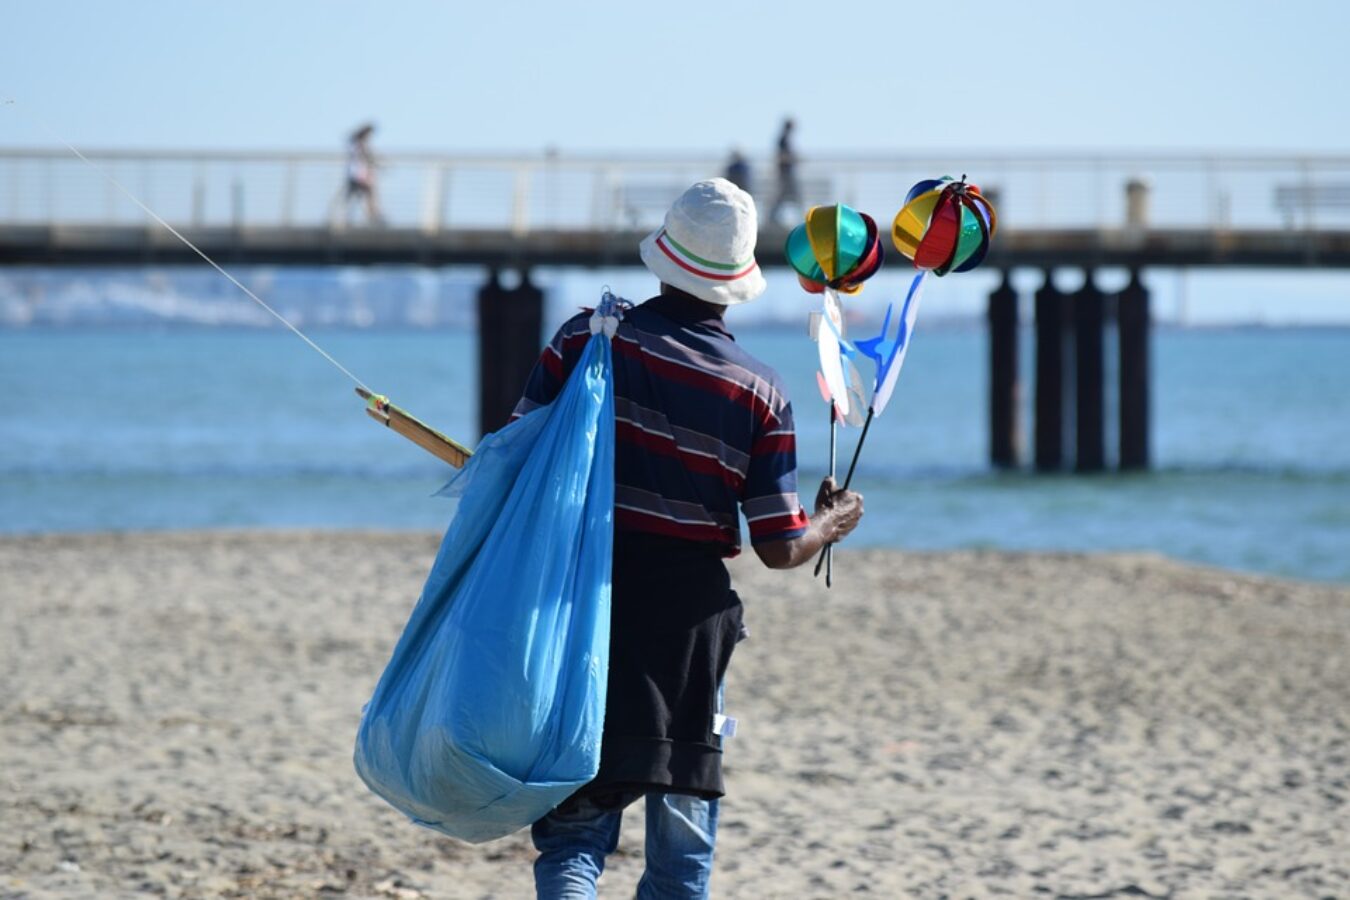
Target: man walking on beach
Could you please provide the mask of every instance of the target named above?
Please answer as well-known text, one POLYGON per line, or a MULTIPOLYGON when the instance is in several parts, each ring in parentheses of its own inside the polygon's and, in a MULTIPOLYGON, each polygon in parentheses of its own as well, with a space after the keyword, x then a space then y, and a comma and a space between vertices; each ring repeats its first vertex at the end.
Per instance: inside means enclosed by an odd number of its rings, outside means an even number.
MULTIPOLYGON (((798 499, 793 414, 778 374, 738 346, 722 319, 727 307, 753 300, 766 286, 754 257, 758 221, 750 195, 721 178, 696 183, 669 209, 663 225, 640 244, 641 258, 660 283, 660 294, 627 311, 613 340, 616 427, 614 552, 610 671, 600 769, 595 779, 533 826, 536 888, 539 898, 592 898, 607 857, 617 846, 623 808, 646 796, 646 867, 636 894, 642 900, 707 897, 723 782, 721 739, 732 731, 721 709, 722 684, 734 646, 743 634, 742 608, 722 559, 740 552, 739 512, 745 514, 755 554, 770 568, 796 568, 855 528, 863 513, 861 494, 838 490, 831 478, 822 483, 809 518, 798 499)), ((590 337, 587 313, 565 322, 541 356, 515 413, 520 416, 555 399, 590 337)))

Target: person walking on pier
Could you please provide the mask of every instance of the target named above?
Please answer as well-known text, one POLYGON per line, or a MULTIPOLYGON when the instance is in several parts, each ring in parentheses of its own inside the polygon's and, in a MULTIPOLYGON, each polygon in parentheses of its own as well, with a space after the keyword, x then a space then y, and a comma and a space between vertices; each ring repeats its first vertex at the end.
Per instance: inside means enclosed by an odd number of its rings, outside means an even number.
MULTIPOLYGON (((660 282, 660 294, 628 310, 613 339, 616 428, 614 546, 609 676, 600 766, 597 777, 533 826, 536 889, 539 898, 593 898, 608 855, 616 850, 624 807, 645 797, 646 867, 636 892, 640 900, 708 897, 723 780, 721 742, 735 731, 722 709, 723 684, 734 646, 743 635, 742 606, 723 561, 741 550, 740 513, 748 522, 751 544, 759 559, 770 568, 794 568, 854 530, 864 512, 860 493, 839 490, 832 478, 822 482, 810 517, 799 503, 792 409, 779 374, 737 345, 723 318, 726 310, 761 295, 766 284, 754 258, 758 219, 751 196, 723 178, 693 184, 673 205, 661 226, 640 244, 641 259, 660 282)), ((517 418, 555 399, 590 337, 588 312, 566 321, 540 356, 514 414, 517 418)))
POLYGON ((790 117, 784 120, 778 140, 776 157, 777 171, 777 188, 775 198, 767 217, 771 224, 779 224, 779 214, 786 205, 793 204, 800 213, 803 207, 800 187, 797 176, 797 157, 792 145, 792 136, 795 126, 794 120, 790 117))
MULTIPOLYGON (((383 225, 383 217, 378 204, 375 175, 376 163, 369 141, 375 129, 373 123, 365 123, 352 133, 348 141, 345 175, 345 186, 339 198, 343 208, 343 218, 341 224, 350 226, 351 222, 351 206, 355 200, 363 203, 368 223, 372 225, 383 225)), ((336 216, 333 224, 337 224, 336 216)))

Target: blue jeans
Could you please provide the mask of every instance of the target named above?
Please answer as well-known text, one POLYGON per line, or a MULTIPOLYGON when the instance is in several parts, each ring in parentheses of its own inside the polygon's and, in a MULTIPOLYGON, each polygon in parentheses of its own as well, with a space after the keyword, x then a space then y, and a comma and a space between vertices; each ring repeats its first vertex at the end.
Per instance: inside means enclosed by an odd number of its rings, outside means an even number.
MULTIPOLYGON (((712 870, 719 802, 687 795, 652 792, 646 795, 646 820, 645 871, 637 887, 636 900, 681 900, 707 897, 712 870)), ((563 805, 532 826, 533 842, 540 855, 533 866, 538 900, 593 900, 596 896, 596 883, 604 868, 606 856, 617 848, 623 808, 602 809, 587 797, 563 805)))

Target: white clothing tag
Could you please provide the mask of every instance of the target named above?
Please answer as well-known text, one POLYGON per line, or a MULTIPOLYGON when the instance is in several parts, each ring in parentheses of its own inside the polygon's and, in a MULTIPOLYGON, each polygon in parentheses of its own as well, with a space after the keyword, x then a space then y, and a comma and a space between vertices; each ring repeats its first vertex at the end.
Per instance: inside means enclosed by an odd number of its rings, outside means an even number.
POLYGON ((714 715, 713 720, 713 733, 724 738, 730 738, 735 736, 737 729, 737 719, 719 713, 714 715))

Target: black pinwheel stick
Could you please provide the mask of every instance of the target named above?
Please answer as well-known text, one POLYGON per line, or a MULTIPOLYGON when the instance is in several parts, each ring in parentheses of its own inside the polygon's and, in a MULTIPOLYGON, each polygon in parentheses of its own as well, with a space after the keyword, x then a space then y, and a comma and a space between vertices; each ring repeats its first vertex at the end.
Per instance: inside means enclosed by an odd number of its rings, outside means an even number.
MULTIPOLYGON (((847 490, 850 486, 853 475, 874 414, 874 409, 869 407, 868 414, 850 464, 842 490, 847 490)), ((822 549, 814 570, 814 575, 819 576, 822 565, 827 559, 832 559, 832 541, 822 549)), ((829 588, 832 582, 831 573, 827 568, 826 584, 829 588)), ((833 473, 833 443, 831 456, 832 464, 831 469, 833 473)))
MULTIPOLYGON (((829 475, 832 479, 836 473, 836 432, 837 412, 832 400, 830 405, 831 415, 831 434, 829 475)), ((812 577, 819 577, 822 559, 825 563, 825 581, 827 588, 832 587, 832 554, 830 546, 826 545, 822 550, 821 557, 817 563, 812 577)))

